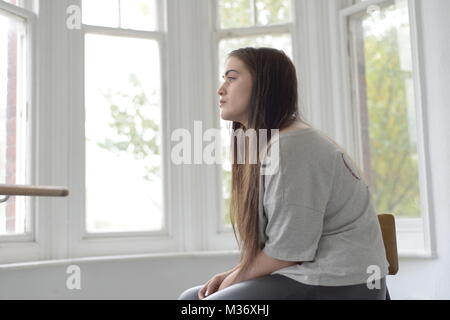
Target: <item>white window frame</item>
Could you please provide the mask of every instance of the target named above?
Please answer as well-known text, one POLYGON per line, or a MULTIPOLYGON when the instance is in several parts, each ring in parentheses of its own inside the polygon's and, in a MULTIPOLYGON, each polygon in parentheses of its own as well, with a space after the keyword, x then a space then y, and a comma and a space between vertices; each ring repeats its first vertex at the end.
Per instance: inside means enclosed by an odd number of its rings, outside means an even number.
MULTIPOLYGON (((22 6, 17 6, 0 0, 0 8, 8 14, 23 19, 26 25, 27 40, 26 45, 27 49, 26 62, 27 71, 25 80, 26 84, 26 108, 28 133, 27 142, 27 152, 29 156, 26 166, 30 173, 29 180, 32 185, 37 179, 35 167, 36 152, 37 152, 35 140, 36 124, 34 115, 36 107, 36 91, 34 85, 36 77, 36 71, 37 33, 37 19, 34 11, 35 7, 34 1, 30 0, 23 0, 22 6)), ((27 260, 36 260, 40 258, 42 254, 42 246, 37 240, 38 235, 36 231, 36 226, 40 224, 37 215, 39 210, 35 204, 36 202, 34 198, 29 198, 29 211, 27 215, 29 218, 30 232, 26 234, 0 236, 1 249, 0 254, 0 263, 6 263, 27 260)))
MULTIPOLYGON (((418 21, 419 17, 419 8, 417 0, 408 0, 411 35, 411 42, 414 86, 417 130, 417 150, 419 157, 419 182, 421 206, 421 218, 396 218, 397 243, 419 242, 423 244, 423 250, 398 247, 398 253, 400 257, 428 258, 436 258, 436 253, 434 232, 432 226, 431 195, 431 186, 429 176, 431 169, 427 150, 428 146, 427 135, 428 130, 425 120, 426 103, 423 98, 422 91, 424 87, 422 75, 423 71, 423 62, 420 49, 421 31, 418 21)), ((369 0, 358 2, 339 11, 341 42, 341 61, 344 71, 342 75, 344 104, 343 105, 344 111, 343 116, 345 123, 350 124, 347 128, 346 136, 348 137, 347 145, 351 147, 351 151, 358 163, 362 165, 362 152, 359 113, 352 98, 352 84, 353 79, 350 38, 348 32, 348 18, 355 13, 366 11, 369 6, 395 2, 391 0, 369 0)))
MULTIPOLYGON (((73 68, 72 74, 78 76, 72 84, 72 91, 74 95, 73 100, 76 107, 71 108, 72 119, 79 119, 72 123, 72 130, 69 154, 76 155, 76 161, 71 162, 71 168, 70 172, 74 173, 69 179, 73 197, 69 200, 68 213, 69 218, 72 222, 69 230, 68 257, 74 257, 135 254, 178 251, 180 239, 174 235, 173 224, 170 212, 172 200, 168 182, 170 170, 170 165, 166 167, 170 160, 170 151, 166 142, 169 135, 167 128, 167 96, 166 73, 168 65, 166 54, 165 1, 157 1, 158 9, 158 31, 141 31, 128 29, 83 25, 81 30, 70 34, 73 54, 69 63, 73 68), (78 97, 84 97, 84 40, 85 34, 99 34, 130 37, 156 40, 159 44, 161 72, 160 78, 161 88, 161 121, 163 142, 161 155, 162 159, 162 175, 164 222, 163 230, 143 232, 123 232, 87 233, 85 226, 86 211, 85 206, 85 144, 84 121, 84 101, 78 97)), ((71 2, 81 7, 81 0, 76 0, 71 2)))

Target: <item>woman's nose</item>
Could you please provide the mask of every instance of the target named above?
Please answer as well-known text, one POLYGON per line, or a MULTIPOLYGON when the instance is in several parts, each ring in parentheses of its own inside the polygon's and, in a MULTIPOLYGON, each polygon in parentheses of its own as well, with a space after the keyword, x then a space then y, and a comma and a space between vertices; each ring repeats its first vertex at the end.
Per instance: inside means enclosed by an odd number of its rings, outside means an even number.
POLYGON ((224 96, 225 91, 224 84, 222 84, 217 91, 218 95, 222 96, 223 94, 224 96))

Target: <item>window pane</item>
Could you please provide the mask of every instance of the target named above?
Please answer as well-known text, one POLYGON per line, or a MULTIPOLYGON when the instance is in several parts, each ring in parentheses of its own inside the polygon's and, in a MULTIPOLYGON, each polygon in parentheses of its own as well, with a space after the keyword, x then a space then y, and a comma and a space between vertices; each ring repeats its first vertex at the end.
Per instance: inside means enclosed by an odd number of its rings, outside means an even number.
MULTIPOLYGON (((282 50, 292 59, 292 42, 290 34, 280 34, 276 35, 266 35, 247 37, 222 39, 219 44, 219 74, 220 76, 224 74, 224 65, 227 54, 236 49, 249 46, 254 47, 270 47, 282 50)), ((225 121, 221 119, 222 140, 223 152, 223 174, 222 178, 223 184, 223 215, 222 220, 224 224, 230 224, 229 207, 231 192, 231 174, 230 149, 230 141, 231 127, 231 122, 225 121)), ((223 81, 221 78, 218 78, 219 83, 223 81)))
POLYGON ((236 49, 249 46, 254 47, 269 47, 278 49, 284 51, 292 60, 292 42, 290 34, 276 34, 274 35, 263 35, 246 37, 234 38, 229 38, 221 40, 219 46, 219 58, 220 68, 219 70, 223 71, 224 64, 226 56, 228 53, 236 49))
POLYGON ((119 0, 82 0, 82 16, 83 24, 110 27, 119 27, 119 0))
POLYGON ((161 98, 159 52, 158 43, 153 40, 86 34, 86 121, 85 125, 86 135, 86 226, 88 232, 109 232, 159 230, 163 227, 163 216, 161 164, 161 98))
POLYGON ((250 6, 251 0, 219 0, 219 16, 220 24, 221 28, 234 28, 247 27, 253 25, 252 13, 253 11, 250 6))
POLYGON ((370 186, 377 212, 392 213, 399 216, 420 217, 420 199, 414 91, 412 75, 412 60, 410 30, 407 2, 402 0, 393 5, 354 17, 349 21, 353 32, 356 49, 353 58, 357 60, 353 65, 359 66, 356 72, 356 98, 360 109, 362 126, 364 171, 370 186))
MULTIPOLYGON (((26 103, 27 99, 26 76, 27 67, 26 62, 26 24, 21 20, 4 16, 0 9, 0 184, 28 184, 28 164, 26 160, 29 159, 28 149, 28 129, 26 119, 26 103)), ((30 231, 29 224, 29 199, 25 197, 12 197, 5 203, 0 204, 0 235, 22 234, 30 231)))
POLYGON ((291 0, 219 0, 219 9, 220 27, 224 29, 229 28, 237 28, 248 27, 258 25, 267 25, 280 24, 290 22, 291 18, 291 0))
POLYGON ((121 27, 130 29, 152 31, 156 30, 156 2, 153 0, 121 0, 121 27))
POLYGON ((290 22, 291 18, 290 14, 291 10, 291 0, 257 0, 256 4, 257 10, 258 24, 265 25, 286 23, 290 22))

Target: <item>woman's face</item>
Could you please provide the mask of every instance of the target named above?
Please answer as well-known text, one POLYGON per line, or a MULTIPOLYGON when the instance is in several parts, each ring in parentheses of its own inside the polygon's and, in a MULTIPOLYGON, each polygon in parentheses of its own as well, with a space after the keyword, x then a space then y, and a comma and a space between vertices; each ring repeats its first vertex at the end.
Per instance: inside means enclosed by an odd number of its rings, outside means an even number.
POLYGON ((247 126, 248 113, 250 104, 252 89, 252 78, 250 73, 244 63, 238 58, 232 56, 227 59, 225 66, 225 73, 223 76, 224 82, 217 92, 221 97, 220 107, 221 111, 221 118, 225 120, 238 122, 246 126, 247 126))

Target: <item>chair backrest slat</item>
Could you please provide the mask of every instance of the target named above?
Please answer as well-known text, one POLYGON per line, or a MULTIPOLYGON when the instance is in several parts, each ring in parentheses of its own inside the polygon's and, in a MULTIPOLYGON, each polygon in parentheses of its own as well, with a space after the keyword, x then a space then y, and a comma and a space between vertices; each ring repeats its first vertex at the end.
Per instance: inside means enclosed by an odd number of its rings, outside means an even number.
POLYGON ((389 263, 389 275, 393 275, 397 274, 399 268, 398 263, 398 257, 396 237, 395 219, 392 214, 379 214, 378 217, 382 233, 383 240, 385 248, 387 259, 389 263))

